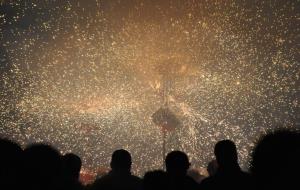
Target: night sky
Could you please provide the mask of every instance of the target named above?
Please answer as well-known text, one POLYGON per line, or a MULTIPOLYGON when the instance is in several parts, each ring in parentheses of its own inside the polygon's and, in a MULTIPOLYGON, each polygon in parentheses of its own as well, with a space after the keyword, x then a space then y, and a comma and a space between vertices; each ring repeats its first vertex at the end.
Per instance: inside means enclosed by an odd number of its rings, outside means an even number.
POLYGON ((299 128, 299 77, 300 73, 299 56, 299 31, 300 9, 298 0, 241 0, 237 1, 211 0, 166 0, 162 1, 144 0, 38 0, 34 1, 26 0, 7 1, 1 0, 0 8, 0 137, 6 137, 16 141, 24 146, 34 142, 46 142, 52 144, 63 153, 74 152, 82 157, 84 168, 95 169, 101 167, 108 167, 111 154, 114 150, 121 148, 129 150, 132 154, 134 163, 133 168, 135 173, 141 174, 146 170, 160 168, 162 164, 162 136, 160 127, 153 122, 152 115, 168 102, 168 108, 181 123, 167 134, 167 151, 178 149, 187 152, 192 162, 192 167, 205 167, 213 157, 213 146, 220 139, 233 139, 238 146, 240 162, 246 170, 249 159, 249 153, 258 137, 266 131, 280 127, 291 128, 299 128))

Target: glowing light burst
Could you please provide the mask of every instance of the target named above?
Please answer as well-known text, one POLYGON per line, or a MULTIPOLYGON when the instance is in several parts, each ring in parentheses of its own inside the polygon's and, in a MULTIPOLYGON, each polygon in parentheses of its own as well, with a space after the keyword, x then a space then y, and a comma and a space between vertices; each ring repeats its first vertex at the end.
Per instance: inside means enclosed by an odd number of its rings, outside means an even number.
POLYGON ((264 131, 279 126, 297 126, 299 104, 298 95, 299 67, 296 38, 300 28, 295 27, 299 18, 294 1, 260 1, 255 4, 251 1, 178 1, 121 1, 79 0, 75 1, 0 1, 1 67, 1 89, 0 96, 1 136, 9 137, 23 144, 39 141, 52 143, 64 152, 72 151, 79 154, 84 160, 84 167, 93 168, 107 165, 111 154, 116 148, 125 148, 132 152, 135 162, 134 171, 141 174, 146 170, 161 167, 161 136, 159 127, 155 126, 150 116, 163 105, 162 93, 166 79, 170 87, 168 94, 169 107, 182 121, 183 127, 168 135, 167 150, 182 149, 188 153, 195 167, 205 166, 212 157, 213 146, 219 140, 225 138, 233 139, 237 144, 240 151, 241 164, 246 167, 250 150, 256 137, 264 131))

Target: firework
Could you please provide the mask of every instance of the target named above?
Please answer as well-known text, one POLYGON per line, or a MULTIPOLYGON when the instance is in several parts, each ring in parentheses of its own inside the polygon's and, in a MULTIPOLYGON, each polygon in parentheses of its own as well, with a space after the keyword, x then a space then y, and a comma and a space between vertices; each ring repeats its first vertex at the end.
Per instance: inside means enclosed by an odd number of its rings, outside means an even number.
POLYGON ((299 14, 296 9, 296 1, 230 1, 213 0, 207 1, 137 1, 84 0, 68 1, 1 1, 0 20, 1 79, 0 104, 1 135, 17 141, 24 145, 34 142, 48 142, 54 145, 64 153, 72 151, 81 156, 87 169, 107 166, 112 152, 120 148, 128 149, 133 155, 135 172, 141 174, 146 170, 161 167, 161 140, 160 129, 156 126, 151 117, 167 100, 169 109, 179 117, 182 126, 167 135, 167 150, 179 149, 188 152, 194 167, 204 167, 213 156, 213 146, 219 140, 226 138, 234 140, 237 144, 242 165, 247 166, 249 152, 256 138, 267 130, 280 126, 288 127, 297 125, 299 85, 299 68, 297 42, 299 14), (167 81, 169 87, 167 91, 163 89, 167 81))

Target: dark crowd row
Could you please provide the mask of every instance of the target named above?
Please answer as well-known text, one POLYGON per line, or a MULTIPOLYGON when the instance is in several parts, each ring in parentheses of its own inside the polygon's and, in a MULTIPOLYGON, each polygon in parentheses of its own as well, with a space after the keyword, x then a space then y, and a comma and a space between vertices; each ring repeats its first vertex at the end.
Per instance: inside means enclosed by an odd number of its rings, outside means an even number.
POLYGON ((221 189, 300 189, 300 135, 299 131, 283 130, 277 130, 266 135, 260 138, 257 143, 251 154, 251 164, 249 172, 242 171, 238 163, 238 155, 235 143, 230 140, 223 140, 218 142, 214 147, 215 160, 208 165, 208 170, 209 176, 202 180, 198 181, 187 175, 190 165, 188 156, 183 151, 173 151, 167 154, 165 161, 166 170, 156 170, 146 172, 142 179, 131 174, 131 156, 129 152, 123 149, 117 150, 112 154, 110 165, 111 169, 107 174, 98 178, 92 184, 84 186, 79 180, 81 166, 81 159, 76 155, 71 153, 62 155, 54 148, 45 144, 34 144, 22 149, 18 144, 6 139, 0 139, 0 190, 15 190, 19 189, 34 190, 141 190, 154 190, 158 189, 173 190, 198 190, 221 189))

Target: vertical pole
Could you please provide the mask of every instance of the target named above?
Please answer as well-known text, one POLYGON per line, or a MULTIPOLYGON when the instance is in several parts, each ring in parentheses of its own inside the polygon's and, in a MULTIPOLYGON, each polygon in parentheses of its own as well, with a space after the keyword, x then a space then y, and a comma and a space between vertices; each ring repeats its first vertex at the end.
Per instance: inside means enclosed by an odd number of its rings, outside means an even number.
POLYGON ((162 156, 163 154, 162 161, 162 166, 163 170, 167 169, 165 168, 165 164, 163 163, 165 163, 166 151, 166 129, 163 128, 162 130, 163 136, 163 145, 162 149, 163 147, 162 152, 162 156))

